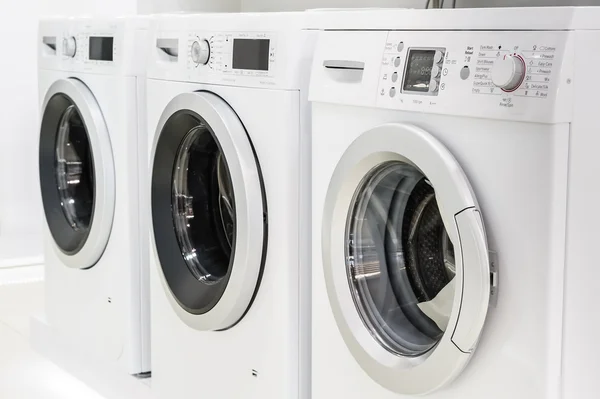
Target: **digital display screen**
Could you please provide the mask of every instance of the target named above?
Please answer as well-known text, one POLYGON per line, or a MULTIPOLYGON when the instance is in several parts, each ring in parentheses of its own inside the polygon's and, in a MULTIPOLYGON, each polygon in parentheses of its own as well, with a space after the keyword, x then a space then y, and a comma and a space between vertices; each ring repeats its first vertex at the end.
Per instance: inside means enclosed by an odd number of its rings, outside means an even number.
POLYGON ((233 53, 232 68, 236 69, 268 71, 269 63, 269 59, 270 39, 233 39, 233 53))
POLYGON ((424 92, 428 92, 431 79, 431 73, 434 62, 435 50, 416 50, 410 50, 408 57, 403 86, 403 91, 424 92))
POLYGON ((114 37, 89 37, 89 60, 109 61, 113 61, 113 45, 114 37))

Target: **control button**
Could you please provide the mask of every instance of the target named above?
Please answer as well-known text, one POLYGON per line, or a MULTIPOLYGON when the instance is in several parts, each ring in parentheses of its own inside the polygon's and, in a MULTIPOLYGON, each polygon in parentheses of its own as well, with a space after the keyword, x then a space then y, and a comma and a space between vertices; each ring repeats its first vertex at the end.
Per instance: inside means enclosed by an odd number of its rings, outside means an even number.
POLYGON ((394 97, 396 94, 396 89, 395 87, 391 87, 389 91, 389 95, 390 97, 394 97))
POLYGON ((402 52, 404 48, 404 44, 403 42, 399 42, 397 46, 397 50, 398 52, 402 52))
POLYGON ((437 80, 433 79, 430 82, 429 88, 429 92, 431 93, 435 93, 438 92, 438 88, 439 89, 437 80))
POLYGON ((460 77, 462 80, 466 80, 470 75, 470 70, 468 66, 464 66, 461 70, 460 73, 460 77))
POLYGON ((526 69, 525 63, 522 57, 518 55, 506 55, 496 58, 492 70, 492 83, 506 92, 510 92, 516 90, 522 83, 525 77, 526 69))
POLYGON ((398 78, 398 74, 399 73, 395 72, 393 73, 391 78, 392 82, 397 82, 398 78))
POLYGON ((442 51, 438 50, 436 50, 434 54, 434 63, 439 63, 443 62, 444 54, 442 51))
POLYGON ((210 46, 207 40, 202 39, 204 40, 194 41, 191 48, 191 57, 193 62, 198 65, 201 64, 207 64, 209 60, 210 56, 210 46))
POLYGON ((437 65, 433 65, 432 69, 431 70, 431 76, 433 77, 437 77, 439 76, 441 72, 441 68, 437 65))
POLYGON ((400 57, 396 57, 394 60, 394 65, 395 67, 399 67, 401 62, 401 58, 400 57))
POLYGON ((63 39, 62 48, 63 55, 67 56, 68 57, 74 57, 76 53, 77 47, 76 40, 75 38, 71 36, 72 37, 67 37, 63 39))

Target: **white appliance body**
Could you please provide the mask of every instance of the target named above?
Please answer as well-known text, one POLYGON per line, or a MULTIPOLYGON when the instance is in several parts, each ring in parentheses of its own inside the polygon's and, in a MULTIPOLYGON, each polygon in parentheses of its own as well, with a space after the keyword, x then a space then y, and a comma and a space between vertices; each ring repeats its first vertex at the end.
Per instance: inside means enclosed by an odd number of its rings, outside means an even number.
MULTIPOLYGON (((371 12, 359 19, 349 14, 330 21, 331 29, 318 34, 309 94, 312 110, 312 247, 313 251, 312 364, 313 398, 405 398, 428 393, 430 398, 594 398, 599 394, 593 382, 600 366, 589 348, 600 320, 590 309, 595 283, 593 232, 600 221, 600 186, 593 183, 598 121, 591 96, 600 84, 588 78, 589 63, 595 63, 600 31, 593 29, 599 9, 561 9, 561 19, 551 22, 558 9, 508 10, 406 11, 371 12), (395 270, 391 258, 366 258, 368 244, 376 248, 380 239, 356 236, 355 224, 372 227, 373 215, 354 219, 368 195, 377 197, 376 168, 391 164, 409 169, 431 184, 444 228, 454 248, 455 273, 444 289, 447 298, 441 311, 426 313, 427 301, 417 300, 421 312, 442 327, 429 349, 409 356, 401 352, 412 339, 405 324, 389 334, 388 326, 378 320, 386 315, 361 312, 360 306, 378 309, 377 295, 395 283, 372 288, 371 281, 395 270), (476 224, 460 220, 466 211, 482 216, 476 224), (362 283, 371 288, 371 304, 362 283), (390 351, 390 339, 401 348, 390 351), (436 320, 441 313, 444 325, 436 320)), ((413 244, 407 243, 403 252, 395 252, 408 270, 415 261, 407 258, 413 244)), ((411 309, 414 303, 400 303, 397 290, 393 292, 402 309, 411 309)), ((383 218, 388 235, 396 226, 383 218)), ((381 196, 376 209, 386 208, 381 196)))
POLYGON ((149 333, 149 308, 148 243, 145 239, 147 228, 147 214, 144 207, 147 157, 144 103, 145 90, 143 45, 148 23, 142 18, 104 19, 72 18, 41 20, 39 28, 39 90, 41 111, 40 149, 40 179, 47 223, 45 234, 46 319, 49 325, 60 334, 69 337, 75 350, 110 363, 130 374, 150 372, 149 333))
POLYGON ((153 254, 151 258, 153 389, 159 397, 194 398, 198 396, 232 398, 307 398, 309 394, 309 340, 310 282, 308 226, 309 212, 309 131, 307 84, 315 33, 301 30, 302 14, 213 14, 155 18, 153 22, 148 77, 148 123, 150 152, 153 254), (205 219, 217 215, 218 223, 205 219), (209 185, 207 181, 218 182, 218 187, 209 185), (219 199, 209 202, 216 192, 219 199))

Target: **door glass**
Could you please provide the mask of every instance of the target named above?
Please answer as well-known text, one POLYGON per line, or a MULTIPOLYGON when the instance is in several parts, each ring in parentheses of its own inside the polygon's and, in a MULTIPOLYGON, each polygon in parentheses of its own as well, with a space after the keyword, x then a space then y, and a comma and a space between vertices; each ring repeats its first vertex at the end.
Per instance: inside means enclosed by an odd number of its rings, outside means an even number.
POLYGON ((184 137, 179 147, 175 160, 172 185, 172 209, 176 234, 183 257, 189 269, 196 279, 207 284, 213 284, 221 280, 227 273, 233 253, 235 233, 235 208, 232 182, 225 158, 213 135, 204 123, 199 122, 198 126, 191 129, 184 137))
POLYGON ((406 163, 396 161, 383 164, 375 168, 364 178, 356 192, 349 214, 346 232, 346 261, 348 277, 355 304, 363 321, 375 339, 389 351, 398 355, 414 357, 422 355, 433 348, 438 343, 447 327, 454 299, 454 287, 455 265, 453 246, 445 230, 437 204, 434 190, 427 178, 415 167, 406 163))
POLYGON ((70 105, 63 114, 59 124, 59 129, 56 140, 55 155, 55 169, 61 207, 64 215, 72 229, 76 231, 85 231, 89 229, 94 206, 94 179, 93 158, 88 135, 80 114, 74 105, 70 105))

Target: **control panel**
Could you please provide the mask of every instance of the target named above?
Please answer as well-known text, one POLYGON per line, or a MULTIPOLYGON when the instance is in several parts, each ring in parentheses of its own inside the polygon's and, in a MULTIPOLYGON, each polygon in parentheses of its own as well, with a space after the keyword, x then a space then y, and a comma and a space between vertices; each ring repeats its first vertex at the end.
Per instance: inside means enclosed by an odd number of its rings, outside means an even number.
POLYGON ((401 110, 522 120, 550 121, 567 120, 571 108, 574 49, 572 35, 567 31, 501 31, 324 31, 319 36, 311 81, 310 100, 343 103, 401 110), (332 59, 334 66, 355 64, 361 66, 354 68, 331 68, 332 59))
POLYGON ((266 32, 225 32, 205 34, 190 32, 187 43, 187 69, 198 70, 208 73, 215 72, 230 75, 265 77, 274 75, 277 53, 276 38, 274 34, 266 32))
POLYGON ((65 32, 62 38, 62 46, 60 56, 65 60, 72 60, 81 63, 96 65, 109 65, 115 61, 118 57, 119 50, 116 44, 115 36, 113 32, 104 32, 92 33, 88 32, 82 33, 77 33, 65 32))
POLYGON ((125 76, 136 76, 145 75, 148 37, 148 18, 142 17, 128 17, 126 18, 49 18, 40 20, 38 39, 38 67, 42 70, 49 70, 79 72, 92 72, 102 74, 117 74, 125 76))
POLYGON ((404 104, 410 109, 440 109, 457 107, 452 102, 476 109, 486 107, 491 110, 508 109, 512 112, 525 113, 534 108, 545 107, 550 112, 560 84, 568 84, 570 80, 566 74, 563 81, 559 81, 562 70, 567 37, 564 32, 504 32, 451 32, 445 33, 392 31, 387 34, 382 56, 378 88, 378 104, 387 107, 404 104))
MULTIPOLYGON (((402 92, 426 95, 437 95, 439 90, 441 70, 442 70, 446 48, 421 48, 417 47, 408 49, 407 61, 404 68, 402 82, 402 92)), ((393 59, 394 67, 399 67, 402 63, 402 58, 398 56, 393 59)), ((391 74, 392 81, 399 79, 399 75, 396 71, 391 74)), ((396 48, 403 49, 404 43, 399 41, 396 48)))
POLYGON ((304 44, 310 35, 314 36, 317 32, 299 31, 205 31, 194 29, 181 30, 155 30, 150 53, 151 60, 147 69, 147 77, 151 79, 160 79, 186 81, 198 83, 232 85, 243 87, 286 88, 296 87, 308 79, 310 62, 313 48, 304 44))

